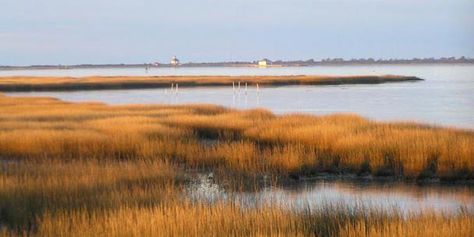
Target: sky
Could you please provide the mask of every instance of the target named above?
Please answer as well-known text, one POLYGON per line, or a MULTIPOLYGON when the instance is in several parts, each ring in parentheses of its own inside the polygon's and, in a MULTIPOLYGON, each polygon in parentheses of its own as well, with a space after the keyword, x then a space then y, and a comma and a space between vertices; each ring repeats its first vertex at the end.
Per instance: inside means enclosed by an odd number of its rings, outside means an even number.
POLYGON ((474 57, 474 0, 185 0, 82 0, 78 1, 56 0, 0 0, 0 65, 135 63, 168 62, 174 54, 183 62, 251 61, 263 58, 287 60, 335 58, 412 58, 461 56, 474 57))

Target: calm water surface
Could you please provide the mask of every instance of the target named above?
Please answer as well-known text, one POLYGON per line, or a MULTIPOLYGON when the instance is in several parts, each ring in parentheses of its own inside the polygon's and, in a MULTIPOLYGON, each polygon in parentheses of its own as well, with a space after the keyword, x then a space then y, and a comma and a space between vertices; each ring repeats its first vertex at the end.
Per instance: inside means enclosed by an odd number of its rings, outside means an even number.
POLYGON ((474 186, 462 185, 453 186, 437 185, 421 185, 396 182, 372 182, 331 180, 321 181, 304 181, 296 185, 276 188, 268 187, 258 192, 243 192, 230 194, 206 175, 200 175, 196 182, 188 186, 188 193, 193 200, 211 202, 233 200, 250 207, 265 204, 274 204, 293 209, 320 208, 326 205, 343 205, 350 208, 366 207, 389 212, 396 211, 401 214, 414 213, 428 210, 436 212, 450 214, 457 213, 462 210, 474 211, 474 186))
MULTIPOLYGON (((7 71, 0 71, 0 76, 11 75, 59 76, 122 75, 134 76, 155 75, 321 75, 374 75, 391 74, 416 76, 426 80, 422 82, 397 83, 374 85, 314 86, 263 87, 257 92, 256 88, 249 86, 246 91, 243 83, 240 90, 235 92, 231 87, 203 88, 180 88, 177 93, 171 93, 169 89, 123 90, 63 92, 7 93, 12 96, 46 96, 55 97, 68 101, 100 101, 111 104, 172 104, 209 103, 238 108, 251 108, 260 107, 269 109, 278 114, 300 112, 315 114, 346 113, 356 113, 372 119, 385 121, 400 120, 416 121, 438 125, 459 127, 474 129, 474 65, 427 65, 425 66, 342 66, 279 68, 157 68, 146 71, 142 68, 112 69, 37 70, 7 71)), ((463 208, 474 210, 474 189, 473 185, 457 186, 443 186, 435 185, 421 186, 413 184, 366 182, 327 181, 303 182, 296 186, 277 188, 267 188, 259 192, 246 192, 233 194, 231 198, 224 188, 203 176, 189 187, 189 194, 194 198, 207 201, 237 199, 248 205, 255 205, 259 203, 272 203, 297 208, 316 207, 326 204, 344 204, 351 207, 366 206, 403 212, 414 212, 426 209, 450 213, 456 212, 463 208)))
POLYGON ((178 93, 170 93, 170 89, 153 89, 98 91, 14 93, 7 94, 18 96, 52 96, 68 101, 100 101, 111 104, 158 104, 167 103, 174 104, 207 103, 239 108, 253 108, 260 107, 269 109, 279 114, 298 112, 316 114, 345 113, 356 113, 375 120, 391 121, 396 120, 415 121, 437 125, 449 126, 474 129, 474 65, 422 65, 408 66, 335 66, 313 67, 259 68, 154 68, 147 71, 142 68, 110 69, 35 70, 0 71, 0 76, 5 75, 71 76, 110 75, 232 75, 374 75, 392 74, 416 76, 426 80, 421 82, 397 83, 374 85, 312 86, 260 87, 259 93, 252 85, 246 91, 243 83, 239 92, 234 93, 232 87, 204 88, 188 88, 180 87, 178 93))

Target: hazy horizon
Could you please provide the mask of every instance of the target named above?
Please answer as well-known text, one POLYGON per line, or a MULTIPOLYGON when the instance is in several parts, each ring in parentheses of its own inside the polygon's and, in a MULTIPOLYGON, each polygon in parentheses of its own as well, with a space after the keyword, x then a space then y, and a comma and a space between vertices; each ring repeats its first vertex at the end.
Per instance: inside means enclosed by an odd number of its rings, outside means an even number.
POLYGON ((474 2, 469 0, 442 1, 438 0, 397 1, 381 0, 313 0, 285 1, 281 0, 231 1, 219 0, 164 1, 86 0, 78 2, 68 2, 53 0, 39 2, 30 0, 9 1, 0 0, 0 65, 133 63, 168 62, 173 55, 177 55, 183 62, 252 61, 261 58, 288 60, 296 59, 351 58, 414 58, 464 56, 474 58, 474 2))

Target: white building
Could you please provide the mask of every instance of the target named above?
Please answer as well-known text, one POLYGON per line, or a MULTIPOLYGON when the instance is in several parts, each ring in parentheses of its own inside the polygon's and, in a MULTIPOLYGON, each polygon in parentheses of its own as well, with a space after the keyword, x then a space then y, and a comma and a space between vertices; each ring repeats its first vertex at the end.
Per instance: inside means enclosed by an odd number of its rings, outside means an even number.
POLYGON ((181 63, 180 62, 175 55, 170 62, 171 65, 173 66, 177 66, 181 63))
POLYGON ((265 58, 263 59, 258 61, 258 66, 265 67, 271 65, 271 61, 265 58))

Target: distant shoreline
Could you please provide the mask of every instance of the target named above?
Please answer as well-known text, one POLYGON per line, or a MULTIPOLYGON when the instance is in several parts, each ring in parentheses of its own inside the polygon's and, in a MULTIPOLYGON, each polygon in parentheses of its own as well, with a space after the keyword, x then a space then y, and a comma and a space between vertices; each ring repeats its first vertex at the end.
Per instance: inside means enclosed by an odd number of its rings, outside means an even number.
MULTIPOLYGON (((327 59, 319 61, 309 60, 283 61, 279 60, 271 62, 268 66, 263 66, 268 68, 275 67, 300 67, 323 66, 366 66, 389 65, 474 65, 474 59, 461 57, 462 58, 458 58, 451 57, 447 58, 434 59, 430 58, 426 59, 393 59, 385 60, 363 59, 344 60, 339 58, 333 59, 327 59)), ((64 65, 39 65, 17 66, 0 65, 0 70, 30 70, 53 69, 85 69, 108 68, 158 68, 203 67, 259 67, 256 61, 241 61, 239 62, 209 62, 195 63, 191 62, 181 64, 177 66, 169 64, 155 63, 125 64, 86 64, 64 65)))
POLYGON ((152 77, 142 76, 137 77, 129 76, 114 76, 72 77, 52 77, 12 76, 0 77, 0 92, 7 92, 49 91, 69 91, 92 90, 142 89, 155 88, 168 88, 173 84, 177 84, 181 87, 204 87, 227 86, 244 86, 247 84, 254 86, 258 85, 263 86, 309 85, 331 85, 354 84, 375 84, 395 82, 422 81, 422 79, 412 76, 397 76, 393 75, 373 76, 359 75, 361 76, 150 76, 152 77))

